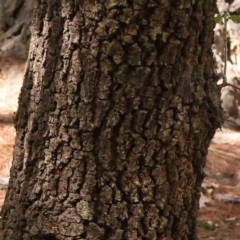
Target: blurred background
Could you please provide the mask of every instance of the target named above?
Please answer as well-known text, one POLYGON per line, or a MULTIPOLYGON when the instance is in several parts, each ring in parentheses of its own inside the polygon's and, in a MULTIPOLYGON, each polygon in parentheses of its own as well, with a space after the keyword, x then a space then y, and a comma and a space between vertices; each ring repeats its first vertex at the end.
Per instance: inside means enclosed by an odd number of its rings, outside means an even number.
MULTIPOLYGON (((235 240, 240 239, 240 90, 229 86, 222 89, 222 105, 225 111, 229 114, 229 118, 225 122, 222 130, 218 130, 210 146, 205 171, 206 177, 202 186, 202 195, 200 201, 199 229, 200 239, 235 240)), ((15 130, 13 124, 14 113, 16 112, 18 103, 18 97, 22 84, 30 39, 30 27, 34 6, 34 0, 0 0, 0 209, 3 203, 8 181, 11 164, 15 134, 15 130)), ((228 82, 240 88, 240 24, 234 23, 228 20, 227 27, 227 46, 228 50, 227 63, 227 78, 228 82)), ((215 30, 215 43, 213 47, 213 52, 216 59, 216 69, 218 73, 223 72, 224 64, 224 24, 217 24, 215 30)), ((240 0, 218 0, 217 3, 219 13, 226 11, 230 14, 240 15, 240 0)))
POLYGON ((22 83, 25 69, 25 64, 27 57, 30 38, 30 24, 34 5, 32 0, 0 0, 0 208, 2 206, 9 177, 9 172, 12 160, 13 148, 15 137, 15 130, 13 124, 13 118, 18 106, 18 97, 22 83))

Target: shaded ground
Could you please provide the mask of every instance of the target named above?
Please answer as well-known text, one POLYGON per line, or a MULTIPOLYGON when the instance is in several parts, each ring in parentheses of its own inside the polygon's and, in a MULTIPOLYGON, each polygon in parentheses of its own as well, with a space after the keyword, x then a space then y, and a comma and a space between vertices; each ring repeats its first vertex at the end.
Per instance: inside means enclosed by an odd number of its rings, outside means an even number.
MULTIPOLYGON (((200 202, 199 231, 199 235, 200 239, 219 240, 240 240, 240 133, 224 129, 221 131, 219 130, 216 134, 209 149, 208 159, 205 170, 206 177, 202 187, 202 196, 200 202)), ((18 94, 22 83, 24 68, 24 64, 20 63, 12 62, 12 60, 6 60, 2 65, 3 70, 0 74, 0 209, 3 203, 6 189, 5 184, 9 176, 9 171, 11 164, 13 148, 15 136, 15 130, 12 123, 13 114, 17 107, 18 94)))

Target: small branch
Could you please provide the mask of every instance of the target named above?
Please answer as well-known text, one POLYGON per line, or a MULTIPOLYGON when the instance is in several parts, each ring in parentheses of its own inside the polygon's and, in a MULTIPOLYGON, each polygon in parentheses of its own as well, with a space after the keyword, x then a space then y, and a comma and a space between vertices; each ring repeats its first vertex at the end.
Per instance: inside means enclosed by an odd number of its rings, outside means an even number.
MULTIPOLYGON (((224 72, 219 75, 218 78, 223 80, 222 84, 218 85, 218 86, 221 90, 224 87, 229 86, 236 90, 239 90, 240 92, 240 88, 231 84, 227 82, 227 62, 228 54, 227 37, 227 22, 229 19, 233 20, 233 16, 229 15, 230 14, 226 11, 225 10, 223 15, 221 15, 219 23, 220 21, 221 23, 222 17, 224 20, 224 72), (221 75, 223 76, 220 77, 220 75, 221 75)), ((240 17, 239 19, 235 19, 234 23, 235 22, 240 22, 240 17)))
POLYGON ((240 88, 234 85, 223 81, 223 83, 219 85, 217 85, 221 88, 228 86, 230 86, 234 88, 235 89, 239 90, 240 92, 240 88))
POLYGON ((227 71, 227 19, 228 21, 227 17, 227 13, 225 10, 224 15, 224 45, 225 43, 224 52, 224 59, 225 57, 224 62, 225 62, 224 67, 224 72, 223 83, 226 83, 227 81, 226 75, 227 71))

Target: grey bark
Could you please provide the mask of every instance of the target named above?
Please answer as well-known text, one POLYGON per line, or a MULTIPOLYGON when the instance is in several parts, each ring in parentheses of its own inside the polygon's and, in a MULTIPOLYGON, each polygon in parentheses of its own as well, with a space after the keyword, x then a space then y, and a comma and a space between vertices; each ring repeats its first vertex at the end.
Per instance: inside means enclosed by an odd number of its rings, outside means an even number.
POLYGON ((214 63, 211 48, 213 39, 214 15, 216 9, 215 0, 189 2, 181 1, 150 1, 146 0, 122 1, 105 1, 104 4, 97 1, 59 1, 48 0, 39 1, 34 19, 28 64, 15 121, 17 132, 10 182, 2 212, 3 240, 25 240, 54 239, 65 240, 82 239, 108 240, 143 239, 180 240, 197 239, 196 233, 198 205, 201 184, 204 176, 203 170, 210 141, 221 122, 221 114, 220 93, 217 87, 213 67, 214 63))

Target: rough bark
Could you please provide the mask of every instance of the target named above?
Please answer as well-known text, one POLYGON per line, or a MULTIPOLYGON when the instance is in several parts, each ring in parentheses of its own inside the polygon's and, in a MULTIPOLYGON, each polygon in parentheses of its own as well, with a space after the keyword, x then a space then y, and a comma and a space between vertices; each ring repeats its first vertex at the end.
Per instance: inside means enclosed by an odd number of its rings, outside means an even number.
POLYGON ((3 240, 92 239, 112 240, 131 239, 160 239, 165 240, 196 239, 196 221, 201 184, 204 176, 203 171, 209 143, 221 121, 220 93, 217 87, 213 69, 214 62, 211 49, 214 25, 213 16, 216 11, 215 0, 181 1, 157 1, 141 0, 117 1, 109 0, 102 3, 95 1, 48 0, 39 1, 34 21, 27 69, 19 101, 19 107, 15 121, 17 131, 16 142, 9 186, 2 212, 3 240))

